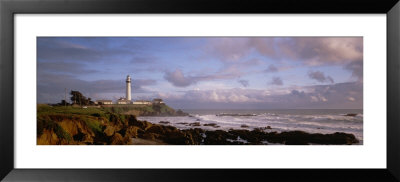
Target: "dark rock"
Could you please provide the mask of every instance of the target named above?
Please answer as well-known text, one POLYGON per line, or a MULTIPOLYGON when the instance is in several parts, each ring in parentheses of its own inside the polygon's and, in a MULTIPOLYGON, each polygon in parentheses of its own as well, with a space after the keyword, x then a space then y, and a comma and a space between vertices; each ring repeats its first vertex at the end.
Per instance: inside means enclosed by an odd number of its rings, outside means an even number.
POLYGON ((115 133, 117 134, 114 134, 111 140, 111 145, 121 145, 125 144, 124 139, 119 133, 115 133))
MULTIPOLYGON (((278 133, 276 132, 265 132, 266 129, 273 129, 269 126, 255 129, 251 131, 246 129, 231 129, 228 131, 218 130, 212 131, 208 131, 198 128, 194 128, 183 130, 179 130, 178 128, 168 125, 152 124, 146 121, 131 121, 133 125, 118 131, 112 130, 112 127, 107 126, 98 143, 104 142, 110 144, 125 143, 125 144, 129 143, 128 138, 141 138, 143 139, 162 142, 166 144, 179 145, 198 145, 202 144, 211 145, 241 145, 246 144, 257 145, 264 144, 263 141, 266 141, 270 143, 279 143, 289 145, 325 144, 332 144, 336 145, 343 144, 351 144, 359 142, 353 134, 340 133, 326 134, 315 133, 311 134, 303 131, 290 131, 278 133), (238 140, 239 137, 249 143, 244 143, 238 140)), ((201 126, 200 121, 188 124, 191 126, 201 126)), ((218 127, 218 125, 214 123, 207 124, 202 125, 204 126, 218 127)), ((250 126, 244 125, 241 127, 247 128, 250 126)), ((180 123, 184 125, 188 123, 180 123)))
POLYGON ((219 128, 221 126, 219 126, 215 123, 208 123, 210 124, 205 124, 202 126, 210 126, 215 128, 219 128))
POLYGON ((151 127, 152 125, 152 123, 146 121, 142 121, 138 120, 136 122, 132 122, 134 123, 131 125, 136 126, 144 130, 145 130, 151 127))
POLYGON ((266 126, 268 127, 263 127, 255 128, 255 130, 263 130, 272 129, 271 126, 266 126))
POLYGON ((163 141, 169 144, 180 145, 190 144, 191 143, 190 140, 191 140, 190 137, 186 137, 189 135, 187 135, 183 132, 179 130, 172 130, 170 131, 165 133, 161 138, 163 141))
POLYGON ((358 115, 355 113, 349 113, 344 116, 349 116, 354 117, 358 115))
POLYGON ((337 133, 329 134, 324 134, 326 135, 318 134, 312 134, 312 138, 310 139, 311 143, 324 144, 350 144, 357 143, 359 142, 353 134, 349 134, 340 132, 335 132, 337 133))
POLYGON ((266 133, 267 137, 265 137, 268 142, 277 143, 283 143, 289 145, 304 145, 312 143, 315 144, 338 145, 349 144, 357 143, 359 142, 355 137, 353 134, 339 133, 339 132, 332 134, 326 134, 314 133, 312 134, 301 131, 288 131, 290 132, 274 133, 266 133))
POLYGON ((127 115, 126 118, 127 122, 128 120, 128 125, 133 126, 131 125, 135 125, 133 124, 138 121, 136 117, 137 116, 131 115, 127 115))
POLYGON ((73 136, 73 140, 76 141, 83 141, 83 140, 85 136, 85 134, 81 132, 81 130, 82 129, 78 128, 78 133, 77 134, 73 136))
POLYGON ((171 122, 167 121, 161 121, 158 123, 165 124, 169 124, 171 122))
POLYGON ((200 122, 193 122, 195 123, 190 123, 189 126, 201 126, 200 122))
POLYGON ((166 131, 163 126, 159 125, 154 125, 152 126, 145 131, 149 133, 165 134, 166 132, 166 131))
POLYGON ((237 138, 237 136, 232 135, 232 134, 222 130, 218 130, 214 131, 206 131, 205 133, 206 137, 204 140, 204 144, 209 145, 228 145, 233 143, 229 141, 226 139, 236 140, 237 138))
POLYGON ((143 130, 140 128, 136 126, 130 126, 126 129, 125 133, 125 137, 127 136, 133 138, 137 138, 139 136, 143 135, 145 133, 144 130, 143 130))
POLYGON ((111 125, 107 125, 109 126, 106 126, 105 130, 102 132, 104 132, 106 136, 110 136, 114 135, 114 134, 116 131, 115 127, 111 125))
POLYGON ((255 130, 251 131, 247 130, 232 130, 228 132, 236 136, 238 136, 243 139, 248 141, 251 144, 262 144, 262 142, 265 138, 265 133, 263 131, 259 130, 255 130))
POLYGON ((244 124, 240 126, 243 128, 248 128, 249 126, 244 124))
POLYGON ((205 132, 205 131, 199 128, 191 128, 193 129, 184 130, 184 131, 186 134, 186 136, 190 136, 189 139, 188 143, 195 144, 193 145, 198 145, 202 144, 203 140, 204 140, 203 136, 205 132))

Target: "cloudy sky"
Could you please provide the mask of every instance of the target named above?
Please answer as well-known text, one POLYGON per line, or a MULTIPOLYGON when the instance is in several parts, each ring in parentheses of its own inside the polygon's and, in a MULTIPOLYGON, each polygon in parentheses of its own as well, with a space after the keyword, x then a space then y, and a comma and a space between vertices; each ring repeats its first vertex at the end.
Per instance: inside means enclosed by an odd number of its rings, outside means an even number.
POLYGON ((167 104, 177 109, 294 109, 298 108, 307 109, 321 108, 332 109, 349 109, 353 108, 362 109, 363 103, 363 39, 359 37, 38 37, 37 42, 37 79, 38 103, 59 103, 64 97, 64 90, 77 90, 93 100, 102 99, 110 99, 114 100, 125 96, 125 81, 127 74, 132 76, 132 100, 143 99, 161 98, 165 100, 167 104))

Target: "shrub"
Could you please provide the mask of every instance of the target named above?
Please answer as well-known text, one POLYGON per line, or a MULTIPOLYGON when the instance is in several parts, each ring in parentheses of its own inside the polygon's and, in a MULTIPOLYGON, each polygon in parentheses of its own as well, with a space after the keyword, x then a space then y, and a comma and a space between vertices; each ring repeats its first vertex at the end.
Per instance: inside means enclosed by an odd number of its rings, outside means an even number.
POLYGON ((100 122, 96 121, 98 120, 93 120, 89 118, 86 118, 85 121, 86 125, 95 133, 101 133, 103 130, 101 125, 100 122))
POLYGON ((37 137, 38 137, 43 134, 43 130, 45 129, 51 131, 52 131, 56 134, 58 138, 62 139, 66 139, 67 141, 71 141, 72 138, 71 138, 70 134, 65 131, 59 124, 53 121, 47 116, 48 117, 41 117, 37 119, 37 137))

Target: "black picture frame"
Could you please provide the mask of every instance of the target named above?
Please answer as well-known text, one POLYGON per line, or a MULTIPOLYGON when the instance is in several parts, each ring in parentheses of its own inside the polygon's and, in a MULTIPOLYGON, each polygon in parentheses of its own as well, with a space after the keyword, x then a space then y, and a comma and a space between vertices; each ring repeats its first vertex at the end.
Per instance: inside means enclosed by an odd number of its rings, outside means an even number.
POLYGON ((287 0, 267 0, 263 1, 251 0, 246 1, 234 0, 221 0, 217 1, 205 0, 194 0, 190 1, 180 0, 130 0, 37 0, 0 0, 0 81, 1 85, 0 100, 0 179, 7 181, 169 181, 210 181, 229 180, 252 181, 259 180, 284 181, 400 181, 400 150, 399 91, 400 31, 400 3, 396 0, 379 1, 375 0, 305 0, 301 1, 287 0), (14 51, 14 15, 20 13, 81 13, 198 13, 202 14, 207 13, 299 13, 379 13, 387 15, 387 169, 381 169, 14 169, 14 51))

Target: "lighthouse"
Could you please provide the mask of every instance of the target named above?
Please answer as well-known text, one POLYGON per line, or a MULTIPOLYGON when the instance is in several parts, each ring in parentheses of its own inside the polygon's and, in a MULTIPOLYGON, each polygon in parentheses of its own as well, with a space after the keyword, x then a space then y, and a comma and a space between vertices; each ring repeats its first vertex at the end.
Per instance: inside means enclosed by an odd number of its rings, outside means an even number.
POLYGON ((126 79, 126 99, 129 101, 131 101, 131 77, 128 75, 126 79))

